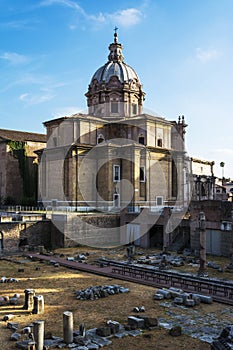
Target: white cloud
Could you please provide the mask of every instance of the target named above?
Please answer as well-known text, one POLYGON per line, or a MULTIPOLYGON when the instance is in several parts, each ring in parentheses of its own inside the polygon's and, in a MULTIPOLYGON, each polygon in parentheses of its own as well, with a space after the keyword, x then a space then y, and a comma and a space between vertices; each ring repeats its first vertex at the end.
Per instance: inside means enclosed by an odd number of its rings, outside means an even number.
POLYGON ((141 21, 142 17, 142 12, 135 8, 130 8, 128 9, 127 9, 108 15, 111 20, 115 23, 123 27, 128 27, 133 26, 137 24, 141 21))
POLYGON ((200 60, 201 62, 205 63, 212 60, 216 59, 220 54, 217 50, 214 49, 204 50, 200 48, 197 48, 196 51, 196 58, 200 60))
POLYGON ((23 102, 28 105, 34 105, 43 103, 50 100, 54 98, 55 96, 54 94, 47 92, 49 93, 41 94, 35 94, 35 95, 28 93, 24 93, 19 96, 19 100, 23 102))
POLYGON ((40 3, 41 6, 50 6, 54 4, 63 5, 67 7, 73 8, 75 10, 79 12, 83 15, 86 16, 86 14, 82 7, 78 5, 75 1, 69 0, 45 0, 40 3))
MULTIPOLYGON (((108 23, 110 22, 119 25, 123 27, 128 27, 133 26, 137 24, 142 20, 143 15, 141 11, 135 8, 130 8, 119 11, 112 13, 103 13, 101 12, 97 14, 89 14, 79 5, 75 1, 69 0, 45 0, 40 3, 41 6, 49 6, 57 4, 65 6, 71 8, 77 12, 86 20, 94 24, 108 23)), ((74 23, 68 27, 73 30, 77 27, 74 23)))
POLYGON ((30 61, 29 57, 13 52, 6 52, 0 55, 0 59, 7 61, 11 64, 14 65, 22 64, 27 63, 30 61))

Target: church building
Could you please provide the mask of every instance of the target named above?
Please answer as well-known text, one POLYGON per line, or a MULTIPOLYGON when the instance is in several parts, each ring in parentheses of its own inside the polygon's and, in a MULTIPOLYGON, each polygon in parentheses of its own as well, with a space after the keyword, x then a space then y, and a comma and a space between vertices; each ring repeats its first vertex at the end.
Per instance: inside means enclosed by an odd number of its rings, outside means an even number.
POLYGON ((145 95, 142 84, 135 70, 124 61, 122 44, 118 42, 118 35, 115 31, 113 43, 109 45, 108 60, 104 65, 97 69, 92 78, 85 95, 87 99, 88 114, 79 113, 44 122, 47 132, 47 145, 41 156, 39 178, 39 196, 44 205, 59 208, 63 207, 74 213, 90 212, 105 215, 118 215, 121 229, 117 233, 116 242, 126 243, 131 240, 142 237, 151 227, 150 219, 145 219, 145 213, 156 214, 156 218, 163 207, 172 207, 181 210, 188 204, 191 193, 188 164, 185 148, 185 132, 186 124, 183 116, 174 121, 169 121, 162 117, 147 114, 143 112, 143 106, 145 95), (140 216, 143 217, 144 230, 140 229, 140 216), (135 222, 135 216, 139 221, 135 222))

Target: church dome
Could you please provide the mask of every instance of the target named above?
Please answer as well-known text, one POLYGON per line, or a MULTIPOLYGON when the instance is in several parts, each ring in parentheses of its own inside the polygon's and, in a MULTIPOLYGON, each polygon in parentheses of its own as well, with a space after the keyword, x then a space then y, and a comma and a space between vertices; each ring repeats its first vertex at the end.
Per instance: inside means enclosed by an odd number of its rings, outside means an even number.
POLYGON ((88 88, 88 92, 85 94, 87 98, 87 102, 89 109, 89 114, 101 117, 127 117, 142 113, 141 112, 145 94, 142 90, 142 85, 140 82, 139 78, 134 69, 124 62, 124 58, 122 53, 123 47, 118 41, 117 29, 115 29, 114 42, 109 45, 109 49, 108 62, 99 68, 97 70, 92 77, 91 82, 88 88))
POLYGON ((129 82, 129 83, 135 79, 135 80, 139 82, 139 80, 138 76, 132 67, 123 62, 119 62, 109 61, 104 65, 97 70, 93 76, 91 80, 92 82, 95 78, 99 83, 104 82, 109 82, 110 78, 113 76, 117 76, 119 80, 121 83, 125 82, 129 82))

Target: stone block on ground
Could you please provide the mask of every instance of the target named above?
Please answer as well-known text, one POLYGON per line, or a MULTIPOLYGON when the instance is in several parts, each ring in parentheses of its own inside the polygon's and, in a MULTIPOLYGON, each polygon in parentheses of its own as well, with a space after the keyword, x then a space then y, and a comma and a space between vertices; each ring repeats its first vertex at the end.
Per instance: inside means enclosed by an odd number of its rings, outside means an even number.
POLYGON ((179 305, 183 304, 183 298, 181 297, 177 297, 179 296, 175 297, 173 301, 175 304, 179 304, 179 305))
POLYGON ((164 299, 164 295, 156 293, 155 293, 153 297, 154 300, 160 300, 164 299))
POLYGON ((21 337, 21 334, 16 332, 12 334, 11 333, 10 340, 14 341, 18 341, 21 337))
POLYGON ((142 334, 142 331, 137 329, 138 330, 133 330, 127 331, 127 334, 130 336, 135 337, 142 334))
POLYGON ((191 295, 194 297, 199 297, 201 302, 204 303, 209 304, 213 303, 213 300, 211 296, 206 296, 201 294, 197 294, 195 293, 191 295))
POLYGON ((184 305, 188 307, 192 307, 196 305, 195 300, 193 299, 186 299, 184 303, 184 305))
POLYGON ((143 318, 139 318, 134 316, 129 316, 128 319, 128 324, 131 326, 133 326, 137 328, 144 328, 144 320, 143 318))
POLYGON ((19 341, 16 343, 16 347, 17 349, 28 350, 28 346, 31 341, 32 340, 22 340, 24 341, 19 341))
POLYGON ((17 305, 18 303, 18 298, 13 297, 9 299, 9 304, 12 305, 17 305))
POLYGON ((3 321, 7 321, 12 319, 16 316, 12 314, 8 314, 3 316, 3 321))
POLYGON ((96 329, 96 334, 101 337, 107 337, 111 335, 111 328, 109 327, 101 327, 96 329))
POLYGON ((169 299, 171 298, 171 294, 169 290, 162 289, 158 289, 156 294, 160 294, 164 296, 164 298, 169 299))
POLYGON ((7 328, 10 329, 15 330, 13 331, 17 330, 19 325, 17 324, 19 323, 13 322, 8 322, 7 324, 7 328))
POLYGON ((141 316, 142 319, 144 319, 144 326, 147 328, 154 327, 158 326, 158 319, 155 317, 145 316, 141 316))
POLYGON ((108 322, 107 320, 107 325, 111 330, 111 334, 115 334, 115 333, 119 332, 120 328, 120 323, 118 322, 109 320, 108 322))
POLYGON ((174 337, 179 336, 183 335, 182 334, 182 327, 180 326, 176 326, 172 327, 169 331, 169 334, 174 337))

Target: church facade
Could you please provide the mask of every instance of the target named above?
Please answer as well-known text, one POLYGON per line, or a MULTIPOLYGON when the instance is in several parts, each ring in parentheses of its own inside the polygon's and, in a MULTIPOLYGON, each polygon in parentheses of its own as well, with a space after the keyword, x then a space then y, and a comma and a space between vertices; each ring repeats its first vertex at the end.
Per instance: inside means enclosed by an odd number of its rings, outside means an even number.
MULTIPOLYGON (((187 156, 185 150, 185 132, 186 124, 183 116, 176 121, 169 121, 161 117, 143 113, 143 106, 145 95, 140 79, 134 69, 124 62, 123 47, 118 41, 117 33, 114 33, 114 42, 109 45, 108 61, 94 73, 86 94, 88 109, 88 114, 76 114, 48 121, 44 123, 47 130, 47 145, 41 156, 39 178, 39 197, 45 206, 64 207, 74 212, 98 212, 104 214, 117 214, 121 218, 119 242, 124 243, 131 240, 132 220, 127 217, 127 213, 136 215, 139 219, 142 212, 158 214, 163 207, 174 207, 181 210, 189 203, 191 190, 187 156)), ((138 225, 136 230, 141 237, 149 228, 144 228, 142 233, 138 225)))

